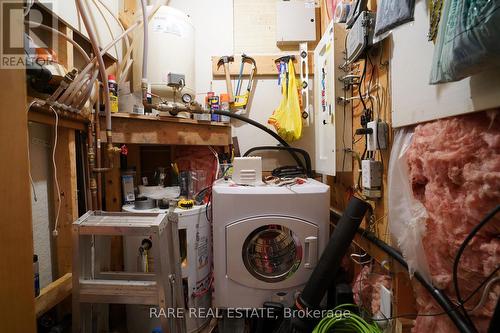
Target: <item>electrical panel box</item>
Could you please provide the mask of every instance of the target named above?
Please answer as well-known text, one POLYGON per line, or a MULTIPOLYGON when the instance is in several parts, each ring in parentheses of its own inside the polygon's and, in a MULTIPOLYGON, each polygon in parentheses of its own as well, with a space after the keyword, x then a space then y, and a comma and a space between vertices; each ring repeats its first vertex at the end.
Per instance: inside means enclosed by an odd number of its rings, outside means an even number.
POLYGON ((362 184, 363 188, 372 189, 380 188, 382 185, 382 165, 380 161, 370 160, 362 160, 362 184))
POLYGON ((388 125, 386 122, 376 120, 367 123, 367 128, 372 130, 372 133, 368 135, 367 139, 367 151, 383 150, 387 149, 388 131, 388 125))
POLYGON ((278 1, 276 4, 277 13, 276 22, 276 38, 278 46, 297 44, 301 42, 311 42, 316 41, 315 2, 306 0, 294 0, 290 1, 278 1))
POLYGON ((382 162, 370 159, 368 160, 362 160, 361 164, 362 170, 362 191, 365 196, 369 198, 381 198, 382 176, 382 162))
POLYGON ((347 74, 343 69, 345 61, 344 55, 346 32, 344 24, 331 22, 316 48, 314 52, 314 78, 315 82, 314 95, 315 148, 316 154, 315 164, 317 172, 333 176, 338 172, 352 171, 352 114, 350 105, 346 104, 346 100, 350 97, 350 89, 346 89, 342 80, 347 74))

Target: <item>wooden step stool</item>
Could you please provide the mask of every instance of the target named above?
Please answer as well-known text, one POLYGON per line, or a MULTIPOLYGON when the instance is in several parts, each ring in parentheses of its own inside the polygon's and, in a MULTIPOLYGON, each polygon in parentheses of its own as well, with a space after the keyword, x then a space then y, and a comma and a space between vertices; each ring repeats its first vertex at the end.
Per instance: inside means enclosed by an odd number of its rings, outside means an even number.
MULTIPOLYGON (((73 333, 80 333, 96 332, 99 325, 95 323, 106 319, 98 310, 100 304, 137 304, 157 306, 167 313, 169 308, 184 310, 184 301, 182 289, 182 281, 177 221, 176 215, 146 213, 142 214, 89 211, 73 223, 73 333), (154 273, 101 272, 99 262, 99 252, 95 236, 152 236, 152 242, 159 245, 152 248, 154 258, 158 258, 154 273)), ((160 316, 162 333, 182 333, 186 332, 185 321, 181 318, 170 318, 160 316)))

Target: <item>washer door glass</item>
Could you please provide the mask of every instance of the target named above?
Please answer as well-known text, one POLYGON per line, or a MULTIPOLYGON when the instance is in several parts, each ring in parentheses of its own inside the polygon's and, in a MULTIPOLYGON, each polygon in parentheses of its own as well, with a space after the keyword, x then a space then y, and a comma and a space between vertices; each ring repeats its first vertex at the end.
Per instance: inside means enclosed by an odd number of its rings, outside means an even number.
POLYGON ((271 282, 276 282, 285 280, 293 275, 299 267, 302 259, 302 247, 298 238, 290 229, 280 225, 264 225, 254 230, 246 239, 243 245, 242 251, 243 261, 246 268, 254 277, 262 281, 271 282))

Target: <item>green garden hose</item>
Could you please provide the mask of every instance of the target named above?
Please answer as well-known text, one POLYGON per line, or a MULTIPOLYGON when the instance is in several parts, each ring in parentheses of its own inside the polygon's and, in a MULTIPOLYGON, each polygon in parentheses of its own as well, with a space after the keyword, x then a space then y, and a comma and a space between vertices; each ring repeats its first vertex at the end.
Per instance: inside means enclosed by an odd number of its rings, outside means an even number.
POLYGON ((325 317, 320 321, 313 331, 313 333, 347 332, 366 333, 382 333, 382 330, 375 324, 370 324, 358 315, 353 312, 348 310, 350 308, 356 308, 356 306, 352 304, 344 304, 336 307, 325 317))

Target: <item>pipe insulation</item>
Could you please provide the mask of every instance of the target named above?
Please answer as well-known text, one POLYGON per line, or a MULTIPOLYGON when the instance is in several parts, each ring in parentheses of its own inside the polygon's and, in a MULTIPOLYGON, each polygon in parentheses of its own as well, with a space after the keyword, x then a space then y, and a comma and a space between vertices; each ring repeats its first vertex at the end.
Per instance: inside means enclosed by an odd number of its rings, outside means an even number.
POLYGON ((356 197, 352 197, 348 204, 346 209, 339 221, 325 249, 322 254, 318 263, 299 297, 298 302, 308 308, 315 309, 319 308, 320 303, 327 291, 330 287, 334 279, 332 278, 337 272, 340 267, 342 259, 346 254, 353 239, 366 213, 370 207, 368 203, 356 197))

